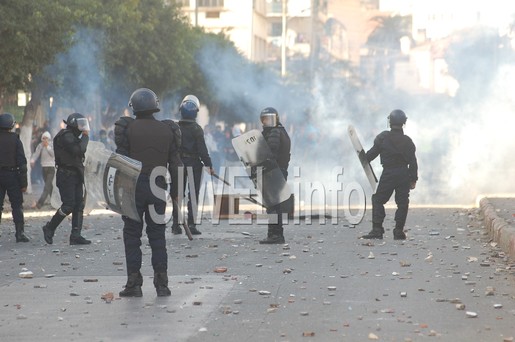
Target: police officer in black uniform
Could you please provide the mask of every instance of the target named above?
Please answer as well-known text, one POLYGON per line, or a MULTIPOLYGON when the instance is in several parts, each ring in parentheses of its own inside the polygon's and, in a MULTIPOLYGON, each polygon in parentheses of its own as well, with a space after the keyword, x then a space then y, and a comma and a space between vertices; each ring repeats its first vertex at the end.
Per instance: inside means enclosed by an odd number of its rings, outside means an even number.
MULTIPOLYGON (((212 162, 207 149, 204 137, 204 130, 197 124, 196 119, 200 106, 198 98, 193 95, 187 95, 182 101, 179 109, 181 117, 179 124, 182 135, 182 142, 180 150, 181 158, 184 165, 183 190, 185 190, 188 177, 193 177, 194 185, 194 189, 189 188, 188 205, 188 225, 192 234, 197 235, 202 234, 196 227, 194 220, 194 216, 197 212, 197 208, 193 208, 192 201, 192 195, 194 195, 198 207, 198 200, 203 167, 207 167, 210 174, 214 173, 212 166, 212 162), (192 174, 188 174, 188 169, 192 169, 192 174)), ((179 225, 178 216, 178 210, 174 206, 172 232, 174 234, 181 234, 182 231, 179 225)), ((175 193, 179 193, 176 189, 175 193)))
POLYGON ((15 124, 14 116, 9 113, 0 114, 0 144, 2 151, 0 154, 0 222, 3 208, 4 200, 6 192, 11 203, 13 220, 15 224, 15 234, 16 242, 28 242, 29 240, 24 233, 23 194, 26 190, 27 186, 27 161, 24 152, 22 143, 17 134, 11 132, 15 124))
POLYGON ((66 128, 60 130, 53 140, 55 160, 57 169, 56 178, 56 184, 58 188, 62 203, 60 208, 56 212, 49 222, 42 228, 45 241, 49 244, 53 244, 53 237, 56 230, 60 223, 71 213, 72 215, 72 228, 69 240, 70 245, 83 245, 92 243, 81 235, 83 223, 83 212, 85 204, 84 193, 84 166, 83 164, 89 140, 89 120, 79 113, 74 113, 69 115, 66 121, 62 120, 66 124, 66 128))
POLYGON ((393 233, 395 240, 406 240, 404 228, 408 212, 409 204, 409 193, 411 189, 415 189, 416 183, 418 179, 418 168, 417 159, 415 153, 416 148, 411 138, 404 134, 403 127, 407 120, 407 116, 402 110, 396 109, 391 112, 388 118, 391 131, 384 131, 375 138, 373 147, 366 154, 367 158, 369 162, 373 160, 379 155, 383 166, 383 171, 376 191, 372 198, 373 210, 372 214, 373 228, 367 235, 361 237, 365 239, 382 239, 384 232, 383 223, 385 216, 384 204, 389 200, 394 191, 397 208, 395 215, 395 226, 393 233))
MULTIPOLYGON (((273 154, 276 161, 286 180, 289 173, 287 172, 290 159, 291 142, 285 128, 280 122, 278 113, 276 109, 271 107, 267 107, 261 111, 260 118, 263 128, 262 133, 273 154)), ((282 216, 285 204, 287 204, 284 202, 267 209, 267 214, 273 216, 277 216, 277 222, 271 223, 268 224, 268 231, 267 238, 258 242, 261 244, 281 244, 285 243, 285 239, 283 233, 282 216)), ((275 220, 275 218, 271 216, 270 220, 275 220)))
POLYGON ((160 111, 158 98, 152 90, 145 88, 139 88, 131 95, 129 104, 136 118, 126 126, 125 133, 126 144, 118 131, 117 144, 117 151, 126 150, 127 156, 141 162, 142 168, 136 187, 136 205, 140 219, 139 221, 123 216, 124 225, 123 232, 128 279, 124 289, 118 294, 123 297, 142 297, 142 290, 143 278, 140 271, 142 263, 141 241, 144 219, 147 225, 146 231, 152 252, 151 262, 154 270, 154 277, 153 282, 158 296, 170 296, 171 292, 168 287, 167 264, 168 260, 165 233, 166 228, 164 218, 166 204, 162 197, 154 191, 156 186, 166 192, 166 170, 171 165, 176 166, 177 162, 176 157, 177 153, 172 132, 167 124, 154 118, 153 113, 160 111), (163 176, 154 177, 155 172, 163 176))

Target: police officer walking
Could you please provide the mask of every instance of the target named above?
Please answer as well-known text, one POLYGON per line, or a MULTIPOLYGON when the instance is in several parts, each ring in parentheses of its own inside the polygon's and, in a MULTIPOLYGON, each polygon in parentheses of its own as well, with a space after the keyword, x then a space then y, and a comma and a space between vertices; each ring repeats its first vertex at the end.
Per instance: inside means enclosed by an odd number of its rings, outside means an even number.
POLYGON ((22 143, 17 134, 11 132, 15 124, 14 116, 9 113, 0 114, 0 144, 2 151, 0 154, 0 222, 6 192, 11 203, 13 220, 15 224, 15 234, 16 242, 28 242, 29 240, 24 233, 23 194, 26 190, 27 186, 27 161, 24 152, 22 143))
MULTIPOLYGON (((182 142, 180 150, 181 158, 184 165, 183 190, 185 190, 186 182, 189 184, 188 177, 193 177, 194 189, 189 186, 188 205, 188 225, 192 234, 197 235, 202 234, 196 227, 194 218, 197 212, 199 192, 203 168, 207 167, 210 174, 214 173, 212 166, 212 162, 207 149, 203 130, 196 121, 197 116, 200 106, 198 98, 193 95, 187 95, 182 101, 179 109, 181 117, 179 124, 182 135, 182 142), (188 169, 192 170, 192 174, 188 173, 188 169), (196 205, 194 209, 192 202, 194 201, 196 205), (195 196, 193 201, 191 196, 195 196)), ((174 205, 172 233, 181 235, 182 231, 179 225, 178 214, 178 209, 174 205)), ((178 189, 172 192, 178 193, 178 189)), ((174 182, 177 186, 179 182, 174 182)))
POLYGON ((136 187, 136 206, 140 220, 136 221, 125 216, 121 216, 124 222, 123 235, 128 279, 124 289, 118 294, 122 297, 142 297, 142 290, 143 278, 140 271, 142 263, 141 241, 143 226, 143 215, 147 225, 146 231, 152 252, 151 262, 154 272, 153 282, 158 296, 170 296, 171 292, 168 287, 167 264, 168 259, 165 235, 166 228, 164 218, 166 202, 151 190, 157 187, 166 191, 166 177, 162 176, 154 177, 153 172, 164 170, 172 164, 176 164, 176 151, 173 133, 168 125, 154 118, 153 113, 160 111, 158 98, 152 90, 145 88, 139 88, 131 95, 129 104, 136 118, 132 121, 122 118, 116 123, 115 134, 115 139, 117 146, 117 152, 125 152, 127 156, 141 162, 142 168, 136 187))
POLYGON ((382 239, 384 232, 383 223, 385 216, 384 204, 389 200, 394 191, 397 208, 395 215, 395 227, 393 231, 394 240, 406 240, 406 235, 404 229, 409 207, 409 191, 415 188, 418 177, 418 168, 417 159, 415 153, 416 148, 411 138, 404 134, 403 127, 407 120, 406 114, 401 110, 398 109, 391 112, 388 118, 391 131, 384 131, 375 138, 373 147, 365 154, 369 162, 373 160, 379 155, 383 166, 383 171, 376 191, 372 198, 372 216, 373 226, 372 231, 361 237, 365 239, 382 239))
POLYGON ((92 243, 81 235, 83 223, 83 212, 85 204, 84 195, 84 164, 85 154, 89 140, 89 120, 79 113, 74 113, 69 115, 66 121, 62 120, 66 124, 66 128, 60 130, 53 140, 54 148, 55 161, 57 169, 56 178, 56 184, 58 188, 62 203, 61 207, 57 210, 53 217, 42 228, 45 241, 49 244, 53 244, 53 237, 57 228, 67 215, 72 214, 72 228, 69 240, 70 245, 81 245, 92 243))
MULTIPOLYGON (((260 118, 263 128, 262 133, 273 154, 276 161, 286 180, 288 173, 288 169, 290 158, 291 142, 285 128, 280 122, 278 113, 276 109, 271 107, 267 107, 261 111, 260 118)), ((276 215, 278 220, 268 224, 268 231, 267 238, 258 242, 261 244, 282 244, 286 242, 283 234, 282 215, 285 203, 285 201, 267 209, 267 214, 269 214, 271 220, 275 220, 276 215)))

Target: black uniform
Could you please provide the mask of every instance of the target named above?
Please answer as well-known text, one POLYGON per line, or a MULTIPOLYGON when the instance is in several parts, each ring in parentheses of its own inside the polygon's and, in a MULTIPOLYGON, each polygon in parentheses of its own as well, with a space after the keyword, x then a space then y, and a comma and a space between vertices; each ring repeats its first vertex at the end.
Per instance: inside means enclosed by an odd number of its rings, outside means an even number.
POLYGON ((373 147, 366 154, 368 161, 373 161, 379 154, 383 170, 376 192, 372 197, 373 210, 372 217, 374 229, 381 229, 383 234, 385 232, 382 226, 385 216, 385 211, 384 206, 395 190, 395 201, 397 205, 397 210, 395 214, 396 226, 394 232, 402 233, 406 220, 409 204, 409 195, 411 184, 418 180, 418 166, 415 154, 416 148, 412 140, 408 136, 404 135, 402 128, 392 128, 391 131, 384 131, 375 138, 373 147))
MULTIPOLYGON (((140 218, 139 222, 124 216, 122 218, 124 222, 123 234, 128 275, 140 273, 142 261, 141 242, 144 218, 147 226, 146 231, 152 251, 151 263, 156 274, 165 274, 167 270, 167 253, 165 235, 165 221, 154 215, 165 215, 166 202, 152 194, 150 176, 155 167, 167 167, 176 163, 176 152, 172 133, 166 124, 155 119, 151 113, 144 115, 137 115, 135 120, 130 125, 127 130, 127 134, 129 146, 128 153, 129 157, 142 162, 142 170, 137 182, 136 191, 136 205, 140 218)), ((166 189, 166 178, 158 177, 155 184, 162 189, 166 189)))
POLYGON ((4 129, 0 129, 0 144, 2 151, 0 154, 0 222, 6 192, 9 197, 12 209, 12 214, 16 229, 16 238, 17 242, 27 242, 28 238, 24 234, 23 194, 22 189, 27 189, 27 161, 24 152, 22 143, 17 134, 4 129))
MULTIPOLYGON (((189 188, 188 203, 188 224, 193 234, 201 234, 195 226, 195 217, 197 212, 197 208, 193 208, 191 194, 195 195, 195 201, 198 206, 198 200, 202 174, 203 167, 207 167, 212 168, 212 162, 207 149, 204 137, 204 131, 194 120, 180 119, 179 124, 182 135, 182 142, 180 150, 181 159, 184 165, 183 190, 185 190, 188 177, 193 177, 194 185, 194 189, 189 188), (192 169, 192 175, 188 174, 188 169, 192 169)), ((178 223, 178 211, 174 209, 173 216, 173 223, 176 227, 178 223)), ((174 193, 178 193, 177 189, 174 193)))
MULTIPOLYGON (((275 127, 264 127, 262 133, 273 154, 276 161, 286 180, 287 179, 288 173, 288 169, 290 158, 291 142, 285 128, 280 123, 275 127)), ((270 223, 268 226, 268 237, 273 239, 279 237, 284 240, 282 221, 283 205, 281 203, 267 209, 267 214, 273 214, 277 215, 277 223, 270 223)))
POLYGON ((56 168, 56 184, 58 188, 62 203, 61 207, 57 211, 49 222, 43 228, 45 240, 48 244, 52 244, 55 230, 68 214, 72 214, 72 229, 70 237, 70 244, 87 244, 92 243, 81 236, 83 221, 83 212, 85 204, 84 193, 84 161, 89 139, 88 135, 82 133, 77 129, 69 127, 60 130, 53 140, 56 168))

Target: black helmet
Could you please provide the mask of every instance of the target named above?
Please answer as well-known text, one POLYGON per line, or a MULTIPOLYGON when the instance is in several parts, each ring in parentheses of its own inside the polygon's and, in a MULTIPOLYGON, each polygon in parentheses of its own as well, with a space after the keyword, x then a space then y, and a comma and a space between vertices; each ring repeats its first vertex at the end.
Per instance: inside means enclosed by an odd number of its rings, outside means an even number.
POLYGON ((396 109, 391 112, 388 117, 390 127, 401 127, 405 124, 407 120, 407 116, 406 115, 402 110, 396 109))
POLYGON ((139 88, 132 93, 130 100, 128 105, 133 109, 134 114, 142 112, 147 112, 152 113, 160 111, 159 105, 159 101, 157 95, 151 90, 147 88, 139 88))
POLYGON ((9 113, 3 113, 5 114, 0 114, 0 129, 6 130, 10 130, 14 127, 15 123, 15 120, 13 115, 9 113))
POLYGON ((181 118, 188 120, 195 120, 199 111, 200 105, 200 103, 198 99, 195 95, 187 95, 182 101, 180 106, 179 109, 181 116, 181 118))
POLYGON ((276 109, 272 107, 268 107, 264 109, 263 109, 260 114, 260 119, 264 127, 276 127, 279 123, 279 117, 278 113, 276 109))
POLYGON ((73 113, 68 116, 67 121, 63 120, 63 122, 70 128, 75 129, 79 131, 89 131, 89 121, 82 114, 78 113, 73 113))

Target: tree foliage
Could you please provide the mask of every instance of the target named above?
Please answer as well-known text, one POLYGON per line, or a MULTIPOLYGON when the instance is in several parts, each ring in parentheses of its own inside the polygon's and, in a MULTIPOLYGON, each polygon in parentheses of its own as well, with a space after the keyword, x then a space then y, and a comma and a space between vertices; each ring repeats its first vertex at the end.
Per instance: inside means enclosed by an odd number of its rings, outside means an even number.
MULTIPOLYGON (((29 89, 43 99, 53 98, 54 107, 61 107, 95 115, 102 114, 101 122, 104 127, 110 126, 126 107, 131 92, 140 87, 148 87, 155 91, 167 108, 168 113, 187 92, 196 94, 215 112, 228 113, 218 109, 233 104, 218 97, 217 90, 219 85, 206 77, 206 70, 200 64, 199 57, 206 46, 216 46, 218 52, 233 56, 234 68, 226 68, 237 78, 237 71, 250 64, 237 51, 233 44, 222 34, 209 34, 198 28, 193 27, 181 13, 173 1, 153 0, 63 0, 47 1, 9 0, 0 4, 0 13, 2 38, 12 42, 14 54, 6 56, 8 49, 1 49, 0 61, 2 68, 11 72, 0 76, 0 92, 11 91, 21 88, 29 89)), ((245 99, 233 99, 241 104, 245 99)))
MULTIPOLYGON (((29 89, 33 78, 42 72, 44 67, 53 62, 56 54, 66 49, 69 45, 71 35, 72 19, 70 9, 60 1, 5 0, 4 0, 0 4, 0 71, 0 99, 10 91, 15 91, 19 89, 29 89)), ((0 109, 3 102, 0 100, 0 109)))

